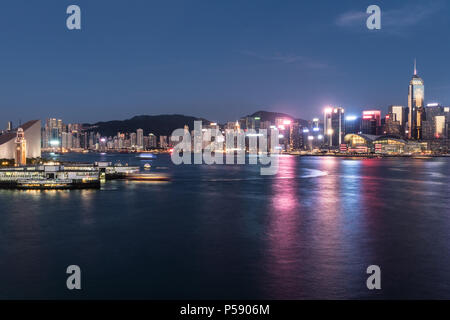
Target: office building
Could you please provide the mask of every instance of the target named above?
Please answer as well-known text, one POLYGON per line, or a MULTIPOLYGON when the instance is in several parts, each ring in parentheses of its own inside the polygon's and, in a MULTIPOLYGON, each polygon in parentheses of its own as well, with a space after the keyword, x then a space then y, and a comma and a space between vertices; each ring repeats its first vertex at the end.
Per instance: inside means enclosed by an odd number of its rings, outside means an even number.
POLYGON ((403 136, 402 125, 401 127, 401 122, 397 120, 398 113, 390 112, 385 116, 383 127, 383 131, 382 129, 384 135, 392 135, 403 136))
POLYGON ((289 149, 292 150, 296 150, 300 149, 303 145, 303 136, 300 131, 301 130, 300 126, 298 122, 295 122, 290 125, 289 140, 289 149))
POLYGON ((160 148, 165 149, 167 149, 169 145, 168 144, 168 137, 166 136, 160 136, 160 148))
POLYGON ((424 82, 417 74, 416 62, 414 68, 414 73, 413 77, 410 82, 409 86, 408 101, 408 122, 407 137, 410 139, 414 139, 418 140, 422 139, 422 123, 425 119, 424 104, 424 82))
POLYGON ((339 147, 343 143, 344 139, 344 124, 345 126, 344 119, 344 108, 340 107, 327 107, 324 112, 324 134, 325 144, 330 147, 339 147))
POLYGON ((406 113, 407 115, 406 108, 403 106, 391 105, 388 110, 389 114, 391 114, 395 115, 395 120, 392 116, 390 119, 390 120, 397 121, 399 122, 402 132, 403 135, 404 133, 406 121, 406 113))
POLYGON ((137 148, 139 149, 143 149, 144 147, 144 134, 143 129, 137 129, 137 148))
POLYGON ((152 149, 157 148, 157 137, 152 133, 150 133, 149 136, 149 148, 152 149))
POLYGON ((361 132, 364 134, 377 135, 381 134, 381 111, 379 110, 366 110, 368 111, 363 111, 361 123, 361 132))
POLYGON ((448 138, 448 128, 449 116, 450 114, 447 107, 442 106, 437 103, 429 103, 425 108, 426 120, 423 121, 422 135, 422 139, 425 140, 448 138))
POLYGON ((345 117, 345 134, 352 133, 360 133, 361 131, 361 118, 353 115, 349 115, 345 117))

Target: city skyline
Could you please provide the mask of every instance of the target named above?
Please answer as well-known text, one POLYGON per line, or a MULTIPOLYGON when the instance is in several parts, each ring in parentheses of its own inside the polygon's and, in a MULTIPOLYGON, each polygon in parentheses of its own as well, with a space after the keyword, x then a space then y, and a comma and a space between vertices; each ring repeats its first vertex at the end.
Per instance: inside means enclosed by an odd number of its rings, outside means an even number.
MULTIPOLYGON (((268 120, 266 111, 265 119, 257 112, 226 123, 211 122, 205 125, 218 130, 255 130, 276 128, 281 131, 280 137, 284 140, 280 150, 289 151, 308 150, 312 151, 322 147, 335 150, 367 153, 371 146, 373 151, 378 152, 382 151, 382 146, 376 147, 378 141, 382 141, 389 146, 383 151, 398 153, 398 145, 407 145, 406 140, 428 141, 427 146, 420 146, 414 143, 412 147, 418 152, 428 151, 432 150, 441 152, 448 149, 448 139, 450 135, 450 107, 437 103, 425 103, 425 87, 424 80, 419 76, 415 59, 412 79, 409 83, 408 106, 390 105, 388 111, 383 118, 381 110, 362 110, 361 118, 354 114, 348 115, 342 106, 326 106, 323 112, 323 122, 317 117, 306 121, 281 113, 272 113, 273 120, 268 120)), ((146 150, 158 148, 167 149, 173 147, 167 135, 159 134, 159 144, 151 126, 144 126, 127 131, 126 126, 118 126, 114 136, 105 134, 98 126, 76 123, 64 123, 62 119, 48 117, 41 131, 43 149, 80 150, 146 150), (145 130, 148 136, 144 135, 145 130)), ((17 141, 23 141, 23 145, 16 150, 25 150, 25 140, 19 124, 17 141)), ((8 138, 3 140, 11 139, 13 124, 9 120, 5 131, 0 132, 8 134, 8 138)), ((184 129, 189 131, 189 123, 184 123, 184 129)), ((172 127, 165 130, 175 130, 172 122, 172 127)), ((26 150, 22 158, 26 160, 26 150)), ((190 118, 189 122, 196 118, 190 118)), ((23 159, 21 163, 27 163, 23 159)))
MULTIPOLYGON (((426 103, 425 94, 425 89, 424 80, 419 76, 417 68, 417 61, 414 60, 413 76, 409 83, 408 96, 408 101, 406 106, 391 104, 386 108, 382 107, 378 108, 371 108, 372 111, 365 109, 359 110, 363 120, 367 116, 373 116, 377 112, 377 127, 381 126, 381 120, 383 114, 387 120, 399 121, 402 127, 405 123, 406 137, 409 139, 413 138, 418 140, 422 139, 422 122, 426 121, 425 108, 434 107, 444 107, 449 108, 446 105, 439 102, 426 103), (417 133, 413 134, 414 129, 417 133)), ((326 105, 320 112, 320 116, 327 114, 328 110, 335 108, 342 109, 343 105, 326 105)), ((76 131, 80 131, 82 126, 93 125, 97 123, 75 123, 71 121, 67 123, 70 126, 76 126, 76 131)), ((60 118, 47 117, 40 120, 51 121, 55 121, 55 126, 61 126, 63 120, 60 118), (56 122, 61 122, 57 125, 56 122)), ((308 119, 296 117, 289 114, 285 114, 288 118, 313 122, 318 119, 317 115, 313 118, 308 119)), ((6 131, 10 131, 15 126, 11 120, 6 123, 6 131)), ((352 121, 358 118, 357 113, 346 114, 346 120, 352 117, 352 121)), ((260 110, 252 113, 254 115, 263 112, 269 112, 282 114, 284 113, 275 111, 260 110)), ((252 116, 251 114, 247 114, 231 120, 233 121, 252 116)), ((231 121, 225 121, 221 122, 214 119, 213 122, 225 125, 231 121)), ((147 116, 165 116, 178 115, 168 113, 161 115, 144 115, 147 116)), ((325 117, 322 124, 325 126, 327 121, 325 117)), ((20 121, 16 128, 20 127, 21 121, 20 121)), ((196 119, 204 119, 201 116, 196 119)), ((341 113, 344 114, 344 108, 341 113)))
MULTIPOLYGON (((322 117, 324 109, 337 106, 340 107, 344 105, 338 103, 336 104, 331 104, 320 106, 312 110, 317 110, 316 113, 312 113, 313 117, 309 118, 295 115, 299 113, 284 112, 283 110, 276 110, 269 107, 265 109, 256 109, 245 115, 241 114, 238 118, 244 117, 259 111, 278 112, 287 114, 293 118, 302 120, 311 121, 315 118, 322 117)), ((410 104, 412 104, 410 94, 409 92, 405 104, 397 104, 389 103, 386 105, 381 106, 352 108, 351 106, 345 106, 346 109, 352 110, 351 115, 355 116, 364 112, 364 110, 373 109, 379 110, 385 115, 389 113, 392 106, 404 106, 408 109, 410 104)), ((140 115, 136 114, 129 117, 130 118, 116 119, 100 119, 97 121, 86 121, 80 122, 74 121, 70 121, 70 123, 88 124, 95 124, 100 122, 113 121, 118 120, 118 121, 130 119, 140 115)), ((427 100, 425 95, 422 99, 422 107, 429 105, 436 105, 445 106, 450 105, 450 103, 443 103, 437 100, 427 100)), ((144 115, 154 116, 165 115, 174 115, 195 116, 199 118, 205 117, 201 115, 195 115, 187 113, 180 113, 166 112, 168 113, 154 114, 141 114, 144 115)), ((422 82, 421 86, 423 87, 423 82, 422 78, 418 76, 417 63, 417 59, 414 59, 414 67, 413 78, 410 83, 412 87, 413 80, 417 79, 422 82)), ((16 121, 7 120, 6 127, 13 126, 19 127, 22 122, 22 118, 16 121)), ((232 119, 222 120, 214 119, 211 121, 216 121, 223 124, 237 119, 232 119)), ((39 118, 42 122, 50 118, 40 116, 39 118)), ((60 118, 64 117, 55 117, 60 118)))
POLYGON ((4 70, 2 103, 6 110, 4 116, 18 124, 20 119, 39 118, 46 114, 80 123, 124 119, 140 114, 187 114, 225 122, 257 110, 280 111, 298 118, 311 119, 319 115, 324 105, 341 105, 354 114, 365 109, 386 109, 390 105, 407 105, 404 83, 410 80, 412 62, 417 58, 420 74, 427 82, 427 101, 450 105, 448 72, 450 68, 446 53, 450 48, 444 32, 449 29, 449 20, 444 18, 449 4, 444 1, 435 1, 427 5, 417 1, 396 3, 380 2, 383 14, 382 30, 370 31, 365 28, 366 4, 359 1, 342 1, 338 4, 330 3, 325 7, 312 3, 305 4, 289 1, 277 5, 277 11, 273 13, 274 2, 262 1, 255 7, 249 4, 199 2, 194 8, 175 0, 176 5, 139 3, 126 8, 116 4, 104 7, 102 2, 91 3, 79 0, 85 22, 79 33, 66 30, 58 10, 64 10, 66 3, 44 8, 37 4, 25 4, 21 2, 6 2, 1 5, 2 12, 8 12, 1 22, 19 33, 19 37, 11 38, 3 33, 0 38, 5 45, 2 55, 7 64, 4 70), (35 22, 36 28, 26 29, 20 24, 24 20, 35 22), (121 23, 113 23, 104 19, 111 16, 120 19, 121 23), (421 46, 415 46, 415 37, 420 38, 421 46), (46 23, 38 24, 33 15, 46 23), (23 20, 13 20, 20 15, 23 20))

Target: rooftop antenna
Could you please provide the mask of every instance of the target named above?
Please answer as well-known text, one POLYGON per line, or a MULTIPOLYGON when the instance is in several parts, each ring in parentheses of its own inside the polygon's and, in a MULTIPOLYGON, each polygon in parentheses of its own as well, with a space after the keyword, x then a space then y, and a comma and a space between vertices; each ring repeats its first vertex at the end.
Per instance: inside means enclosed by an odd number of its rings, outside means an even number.
POLYGON ((414 61, 414 75, 417 75, 416 61, 416 58, 414 61))

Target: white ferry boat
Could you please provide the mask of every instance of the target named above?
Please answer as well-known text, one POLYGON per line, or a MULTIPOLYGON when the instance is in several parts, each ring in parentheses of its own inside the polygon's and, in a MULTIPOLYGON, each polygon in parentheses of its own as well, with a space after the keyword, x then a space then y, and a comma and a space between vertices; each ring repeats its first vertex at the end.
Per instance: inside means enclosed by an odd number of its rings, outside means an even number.
POLYGON ((93 167, 80 169, 74 168, 68 168, 58 165, 37 165, 35 166, 24 166, 18 167, 0 168, 0 188, 15 189, 75 189, 100 188, 101 183, 100 178, 100 172, 99 168, 93 167))

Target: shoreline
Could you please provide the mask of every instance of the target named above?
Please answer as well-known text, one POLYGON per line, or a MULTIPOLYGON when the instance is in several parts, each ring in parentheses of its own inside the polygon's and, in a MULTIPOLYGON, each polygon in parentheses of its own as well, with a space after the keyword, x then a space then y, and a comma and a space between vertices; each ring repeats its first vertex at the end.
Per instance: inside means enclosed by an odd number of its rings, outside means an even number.
MULTIPOLYGON (((303 157, 325 157, 348 158, 414 158, 418 159, 441 158, 450 158, 450 154, 405 154, 401 155, 385 154, 351 154, 337 153, 333 154, 325 153, 313 153, 315 154, 307 153, 300 153, 295 151, 293 152, 283 152, 278 155, 289 155, 303 157)), ((132 155, 137 155, 141 153, 153 153, 156 155, 166 154, 170 155, 170 152, 163 152, 155 153, 150 151, 142 152, 130 152, 126 153, 122 152, 95 152, 81 153, 76 151, 74 152, 69 152, 63 153, 63 155, 70 154, 94 154, 123 155, 127 154, 132 155)), ((246 156, 252 155, 247 152, 246 156)), ((52 154, 49 152, 42 152, 48 154, 52 154)))
POLYGON ((450 158, 450 155, 444 154, 446 155, 393 155, 371 154, 307 154, 289 153, 285 153, 292 156, 307 157, 325 157, 348 158, 368 158, 372 159, 379 158, 404 158, 421 159, 444 158, 450 158))

